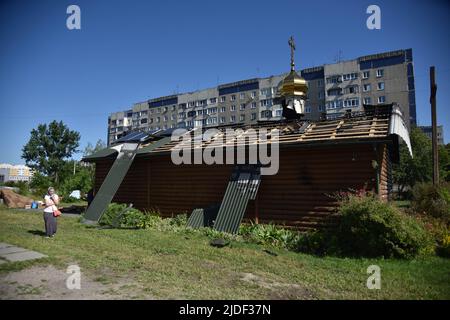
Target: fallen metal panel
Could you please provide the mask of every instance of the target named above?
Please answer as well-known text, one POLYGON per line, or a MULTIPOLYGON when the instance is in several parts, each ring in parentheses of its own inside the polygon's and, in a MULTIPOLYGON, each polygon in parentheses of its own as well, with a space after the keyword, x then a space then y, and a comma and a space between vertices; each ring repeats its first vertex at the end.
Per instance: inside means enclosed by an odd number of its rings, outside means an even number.
MULTIPOLYGON (((96 194, 91 204, 88 208, 85 215, 85 223, 90 224, 98 222, 119 188, 135 157, 138 152, 140 143, 126 143, 113 147, 120 152, 108 173, 99 190, 96 194)), ((145 148, 149 152, 171 141, 169 136, 156 141, 145 148)))
POLYGON ((216 204, 205 208, 197 208, 193 210, 188 220, 187 225, 192 228, 211 227, 212 227, 217 216, 220 205, 216 204))
POLYGON ((98 222, 109 204, 113 198, 125 176, 129 169, 136 154, 139 143, 124 143, 121 147, 117 157, 91 204, 88 208, 85 215, 85 219, 98 222))
POLYGON ((260 167, 256 166, 239 166, 234 169, 229 182, 214 225, 214 228, 219 231, 231 233, 237 233, 240 224, 244 216, 249 200, 255 200, 261 179, 260 172, 260 167))

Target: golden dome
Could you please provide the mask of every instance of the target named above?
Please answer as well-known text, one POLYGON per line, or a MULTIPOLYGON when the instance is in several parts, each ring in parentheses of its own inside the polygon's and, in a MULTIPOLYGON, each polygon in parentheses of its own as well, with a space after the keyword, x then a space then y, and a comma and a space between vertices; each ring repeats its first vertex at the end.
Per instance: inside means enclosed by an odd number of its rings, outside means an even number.
POLYGON ((302 96, 306 97, 308 90, 308 86, 306 80, 297 74, 296 70, 292 70, 281 82, 279 87, 280 89, 280 94, 283 96, 291 96, 293 95, 298 96, 302 96))

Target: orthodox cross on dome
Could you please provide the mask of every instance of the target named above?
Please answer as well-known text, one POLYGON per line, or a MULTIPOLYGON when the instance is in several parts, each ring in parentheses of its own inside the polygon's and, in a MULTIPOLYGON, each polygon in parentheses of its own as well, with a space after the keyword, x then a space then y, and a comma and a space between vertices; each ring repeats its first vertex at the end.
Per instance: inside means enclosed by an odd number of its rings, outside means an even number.
POLYGON ((292 35, 289 39, 288 43, 291 49, 291 71, 293 71, 295 70, 294 53, 295 49, 295 44, 293 36, 292 35))

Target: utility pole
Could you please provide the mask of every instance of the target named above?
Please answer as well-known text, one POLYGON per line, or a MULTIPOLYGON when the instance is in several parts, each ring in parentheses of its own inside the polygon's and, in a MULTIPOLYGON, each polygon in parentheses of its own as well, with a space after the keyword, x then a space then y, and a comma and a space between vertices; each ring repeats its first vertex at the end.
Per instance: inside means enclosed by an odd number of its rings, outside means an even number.
POLYGON ((433 171, 433 185, 439 185, 439 162, 438 155, 437 132, 437 125, 436 102, 436 98, 437 86, 435 80, 435 67, 431 65, 430 70, 430 102, 431 106, 432 128, 432 149, 433 171))

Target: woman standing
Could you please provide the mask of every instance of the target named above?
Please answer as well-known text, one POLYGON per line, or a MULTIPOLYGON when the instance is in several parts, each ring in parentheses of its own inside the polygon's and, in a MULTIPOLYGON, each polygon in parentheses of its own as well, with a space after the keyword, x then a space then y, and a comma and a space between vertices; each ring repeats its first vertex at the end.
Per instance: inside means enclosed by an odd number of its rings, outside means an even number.
POLYGON ((44 199, 45 203, 44 216, 45 228, 46 238, 53 237, 57 230, 57 224, 56 217, 53 212, 58 211, 57 206, 59 203, 59 198, 55 191, 53 187, 49 187, 47 195, 45 195, 44 199))

